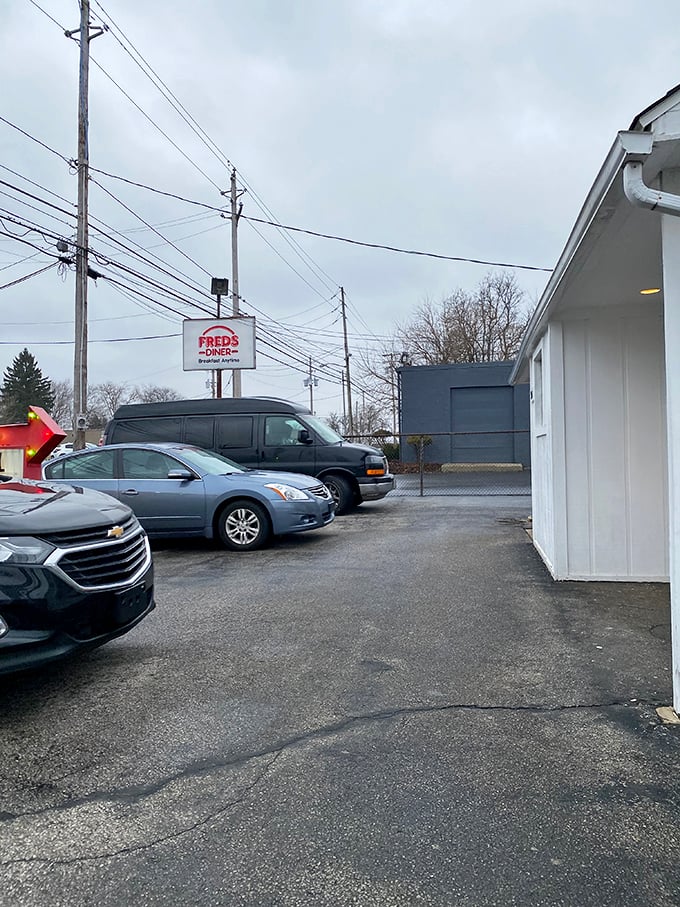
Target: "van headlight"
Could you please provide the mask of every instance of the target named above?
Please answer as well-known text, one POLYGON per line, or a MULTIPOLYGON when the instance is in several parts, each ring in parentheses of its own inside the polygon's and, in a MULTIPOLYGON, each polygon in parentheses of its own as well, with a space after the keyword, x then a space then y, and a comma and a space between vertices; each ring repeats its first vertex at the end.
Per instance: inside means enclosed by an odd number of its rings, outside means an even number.
POLYGON ((270 483, 264 486, 273 491, 286 501, 292 501, 309 500, 308 495, 300 489, 281 483, 270 483))
POLYGON ((383 456, 373 455, 368 455, 365 460, 366 470, 366 475, 373 476, 385 475, 385 462, 383 456))
POLYGON ((18 537, 0 537, 0 563, 25 564, 42 564, 55 549, 52 545, 38 538, 16 536, 18 537))

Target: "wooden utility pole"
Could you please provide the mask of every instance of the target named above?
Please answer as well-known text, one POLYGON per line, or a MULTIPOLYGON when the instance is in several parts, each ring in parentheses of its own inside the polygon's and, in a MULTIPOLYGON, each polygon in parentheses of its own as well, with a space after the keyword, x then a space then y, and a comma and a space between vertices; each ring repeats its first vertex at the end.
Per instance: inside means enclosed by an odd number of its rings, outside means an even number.
MULTIPOLYGON (((238 222, 240 215, 240 208, 238 204, 238 196, 236 184, 236 170, 232 168, 230 184, 231 218, 231 241, 232 263, 232 315, 237 317, 240 313, 238 264, 238 245, 237 236, 238 222)), ((242 397, 241 369, 233 369, 233 398, 242 397)))
POLYGON ((392 424, 393 428, 393 434, 396 440, 397 431, 396 422, 397 422, 396 415, 397 408, 396 393, 396 374, 394 358, 395 355, 393 351, 383 355, 383 359, 388 359, 389 363, 389 381, 391 389, 392 424))
POLYGON ((88 124, 89 55, 89 41, 103 33, 103 29, 94 29, 91 33, 89 23, 90 5, 89 0, 80 0, 80 28, 64 33, 70 38, 79 33, 80 56, 79 62, 78 147, 77 221, 74 355, 74 426, 74 449, 83 449, 85 445, 85 433, 87 425, 88 337, 87 293, 88 289, 88 191, 89 169, 88 124))
POLYGON ((350 368, 350 356, 348 344, 346 314, 345 297, 344 288, 340 286, 341 300, 341 308, 343 328, 344 343, 347 399, 348 427, 350 436, 354 434, 354 424, 352 406, 350 368))

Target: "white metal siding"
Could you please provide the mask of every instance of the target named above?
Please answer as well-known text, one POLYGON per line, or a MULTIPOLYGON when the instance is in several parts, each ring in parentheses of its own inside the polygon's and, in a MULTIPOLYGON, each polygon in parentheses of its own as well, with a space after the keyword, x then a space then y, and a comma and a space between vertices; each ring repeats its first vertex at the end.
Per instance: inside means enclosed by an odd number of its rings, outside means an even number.
POLYGON ((553 425, 550 368, 551 364, 550 327, 532 357, 531 370, 530 418, 531 424, 532 500, 532 526, 533 542, 553 576, 556 576, 554 541, 552 439, 553 425))
POLYGON ((560 578, 583 579, 624 579, 645 580, 664 579, 668 577, 663 345, 663 327, 658 303, 652 302, 647 309, 617 316, 595 312, 590 316, 563 322, 564 414, 566 482, 566 568, 560 578))

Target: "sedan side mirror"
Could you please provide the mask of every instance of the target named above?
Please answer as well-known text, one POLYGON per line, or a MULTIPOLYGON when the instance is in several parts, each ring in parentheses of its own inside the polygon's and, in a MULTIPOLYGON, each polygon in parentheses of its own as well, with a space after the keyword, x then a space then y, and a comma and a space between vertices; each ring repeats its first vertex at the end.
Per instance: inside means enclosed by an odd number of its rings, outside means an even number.
POLYGON ((188 470, 182 469, 173 469, 168 472, 167 479, 175 479, 184 481, 189 480, 193 480, 196 476, 188 470))

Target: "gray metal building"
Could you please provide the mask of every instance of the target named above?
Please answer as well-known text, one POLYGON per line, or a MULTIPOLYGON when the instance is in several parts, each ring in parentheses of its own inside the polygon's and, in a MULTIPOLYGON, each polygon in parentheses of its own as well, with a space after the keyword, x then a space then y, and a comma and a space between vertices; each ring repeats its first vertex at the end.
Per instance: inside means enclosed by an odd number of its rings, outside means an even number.
POLYGON ((508 382, 515 361, 489 363, 467 363, 447 365, 400 367, 401 459, 407 462, 416 460, 415 449, 406 443, 405 436, 423 434, 432 437, 432 443, 425 448, 425 461, 432 463, 519 463, 530 466, 530 441, 529 388, 527 384, 511 386, 508 382))

